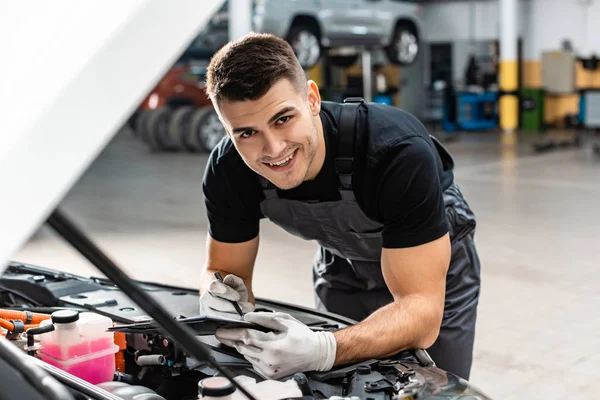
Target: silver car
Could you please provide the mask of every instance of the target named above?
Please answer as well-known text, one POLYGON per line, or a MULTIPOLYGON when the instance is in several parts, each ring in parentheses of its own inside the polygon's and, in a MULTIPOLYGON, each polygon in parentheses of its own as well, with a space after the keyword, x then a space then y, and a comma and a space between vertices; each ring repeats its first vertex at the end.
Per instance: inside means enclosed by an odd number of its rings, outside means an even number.
MULTIPOLYGON (((382 0, 253 0, 252 26, 254 31, 272 33, 287 40, 293 47, 302 66, 307 69, 315 65, 324 52, 338 55, 332 57, 332 62, 339 64, 351 64, 361 47, 382 48, 391 63, 399 65, 409 65, 415 62, 418 56, 422 23, 418 15, 422 8, 416 1, 382 0)), ((227 4, 225 4, 209 25, 213 29, 227 29, 227 4)))

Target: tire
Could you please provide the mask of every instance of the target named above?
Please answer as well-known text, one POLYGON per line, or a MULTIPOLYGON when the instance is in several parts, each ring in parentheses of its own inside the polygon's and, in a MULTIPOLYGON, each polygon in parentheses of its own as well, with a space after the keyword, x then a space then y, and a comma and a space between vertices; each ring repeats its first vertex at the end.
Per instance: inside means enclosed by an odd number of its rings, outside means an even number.
POLYGON ((146 141, 149 147, 153 151, 171 151, 177 148, 177 143, 172 142, 169 137, 168 130, 169 123, 172 113, 172 109, 165 107, 154 110, 151 114, 148 120, 148 125, 147 130, 146 141))
POLYGON ((300 24, 293 26, 288 34, 286 39, 293 49, 303 69, 309 69, 316 65, 321 60, 322 50, 318 29, 313 26, 300 24))
POLYGON ((192 115, 190 126, 190 131, 188 137, 189 144, 196 151, 200 151, 211 152, 226 135, 225 129, 220 121, 216 112, 212 107, 205 107, 198 110, 192 115))
POLYGON ((168 132, 169 140, 176 145, 178 151, 191 151, 187 145, 187 136, 190 129, 191 118, 197 107, 192 106, 182 106, 176 108, 173 112, 169 121, 168 132))
POLYGON ((148 124, 148 120, 154 110, 142 110, 137 117, 135 123, 135 127, 134 131, 133 136, 141 140, 142 141, 146 141, 144 139, 147 135, 146 131, 148 124))
POLYGON ((140 116, 142 112, 141 110, 136 110, 130 116, 124 125, 125 128, 129 129, 130 132, 133 137, 137 137, 137 126, 140 116))
POLYGON ((389 62, 396 65, 408 66, 414 64, 416 61, 420 52, 420 42, 417 30, 412 23, 400 22, 396 26, 389 47, 388 45, 385 49, 386 56, 389 62))

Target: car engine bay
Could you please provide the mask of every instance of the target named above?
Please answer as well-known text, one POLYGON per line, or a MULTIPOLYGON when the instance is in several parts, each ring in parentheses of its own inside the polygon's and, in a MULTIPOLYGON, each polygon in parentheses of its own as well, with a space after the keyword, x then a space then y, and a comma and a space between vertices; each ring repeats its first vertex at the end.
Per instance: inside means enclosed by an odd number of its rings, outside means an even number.
MULTIPOLYGON (((77 312, 80 316, 92 314, 111 319, 113 326, 106 330, 114 332, 114 344, 117 348, 111 379, 91 385, 82 379, 72 376, 68 379, 71 390, 87 396, 82 398, 104 399, 107 392, 122 399, 198 399, 198 382, 205 379, 223 376, 207 362, 194 359, 175 341, 164 333, 132 300, 106 278, 88 278, 19 263, 10 263, 0 278, 0 306, 5 313, 18 311, 24 314, 47 315, 47 321, 42 321, 38 330, 43 329, 53 319, 67 318, 68 312, 77 312)), ((401 352, 389 359, 367 361, 322 372, 308 372, 281 379, 281 383, 294 381, 296 392, 305 398, 324 399, 356 398, 361 399, 410 399, 445 398, 480 399, 487 398, 466 381, 435 367, 425 351, 401 352)), ((234 349, 223 345, 214 336, 214 331, 219 324, 218 319, 207 319, 197 316, 198 293, 194 290, 150 283, 139 282, 140 286, 163 306, 175 319, 189 327, 197 334, 196 338, 207 346, 212 361, 228 369, 237 379, 256 384, 270 381, 252 368, 251 364, 234 349)), ((257 299, 256 311, 271 312, 287 312, 313 329, 337 330, 353 323, 341 317, 287 304, 257 299)), ((57 376, 57 365, 49 366, 40 359, 42 338, 49 333, 29 334, 15 326, 15 333, 2 324, 3 333, 12 343, 40 361, 47 370, 57 376)))

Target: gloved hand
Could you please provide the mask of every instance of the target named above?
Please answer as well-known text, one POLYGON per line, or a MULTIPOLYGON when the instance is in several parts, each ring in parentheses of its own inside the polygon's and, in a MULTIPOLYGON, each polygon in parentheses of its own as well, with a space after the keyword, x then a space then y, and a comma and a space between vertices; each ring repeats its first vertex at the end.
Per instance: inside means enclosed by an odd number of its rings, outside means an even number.
POLYGON ((243 319, 235 309, 230 300, 237 302, 240 308, 244 314, 254 310, 254 305, 248 301, 248 291, 243 280, 233 274, 229 274, 222 281, 216 280, 211 281, 204 291, 199 300, 200 304, 199 315, 216 315, 236 319, 243 319))
POLYGON ((309 371, 326 371, 332 368, 334 363, 337 349, 334 335, 330 332, 315 332, 288 314, 284 313, 258 312, 251 312, 244 316, 244 320, 272 329, 276 332, 265 333, 254 329, 240 328, 221 328, 216 331, 216 338, 224 344, 233 347, 251 363, 258 372, 270 379, 277 379, 300 372, 309 371))

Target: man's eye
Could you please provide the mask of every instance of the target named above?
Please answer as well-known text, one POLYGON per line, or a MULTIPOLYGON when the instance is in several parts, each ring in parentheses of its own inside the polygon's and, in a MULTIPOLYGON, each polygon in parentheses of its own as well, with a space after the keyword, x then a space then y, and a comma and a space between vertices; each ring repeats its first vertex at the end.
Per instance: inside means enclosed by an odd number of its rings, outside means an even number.
POLYGON ((241 138, 247 138, 252 136, 256 132, 252 131, 244 131, 246 132, 242 132, 240 135, 241 138))
POLYGON ((277 124, 282 124, 288 121, 291 117, 292 116, 286 116, 282 117, 277 120, 277 124))

